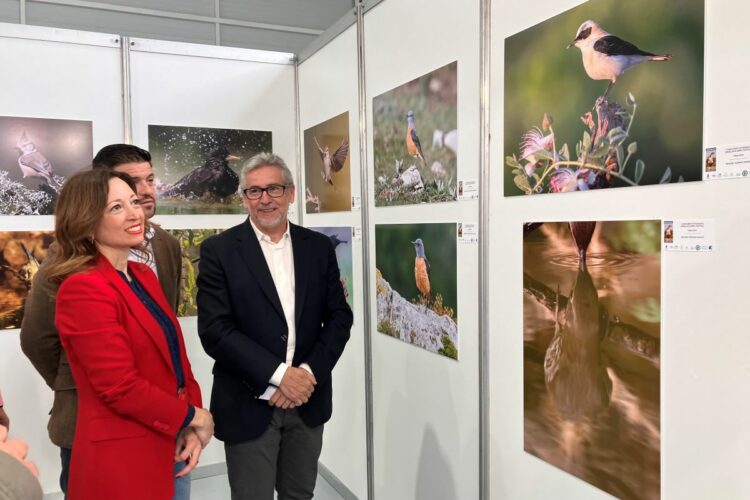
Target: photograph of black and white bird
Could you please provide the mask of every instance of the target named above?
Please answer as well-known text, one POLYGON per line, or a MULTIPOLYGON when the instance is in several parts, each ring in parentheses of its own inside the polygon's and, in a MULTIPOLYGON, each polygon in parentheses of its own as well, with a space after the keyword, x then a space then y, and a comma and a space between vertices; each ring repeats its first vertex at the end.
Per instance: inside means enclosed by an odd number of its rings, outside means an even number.
POLYGON ((332 153, 327 145, 322 147, 315 136, 313 137, 323 164, 323 168, 321 175, 325 183, 329 184, 335 188, 332 178, 332 174, 335 172, 339 172, 343 169, 349 150, 349 142, 345 139, 337 149, 332 153))
POLYGON ((180 179, 170 187, 161 192, 160 196, 171 197, 181 197, 187 199, 194 199, 206 196, 217 198, 223 198, 237 191, 239 183, 239 177, 229 166, 229 161, 241 160, 238 156, 231 155, 225 146, 220 146, 210 150, 204 163, 180 179))
POLYGON ((594 80, 609 80, 610 82, 602 97, 605 98, 620 75, 630 68, 638 64, 649 61, 669 61, 673 55, 669 54, 659 55, 641 50, 635 45, 605 31, 599 24, 592 20, 587 20, 579 27, 575 37, 566 48, 577 47, 581 50, 584 68, 588 76, 594 80))
POLYGON ((38 150, 35 144, 25 130, 16 143, 16 147, 19 151, 18 164, 24 178, 31 177, 39 177, 45 179, 46 182, 56 190, 62 186, 54 179, 52 165, 48 159, 38 150))

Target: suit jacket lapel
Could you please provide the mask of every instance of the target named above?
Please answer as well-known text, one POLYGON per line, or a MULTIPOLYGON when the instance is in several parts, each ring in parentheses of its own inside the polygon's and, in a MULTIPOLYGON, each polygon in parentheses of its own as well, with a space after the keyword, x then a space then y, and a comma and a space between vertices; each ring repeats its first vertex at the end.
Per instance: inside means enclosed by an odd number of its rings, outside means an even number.
MULTIPOLYGON (((155 343, 159 351, 172 372, 174 373, 174 369, 165 336, 161 327, 158 322, 147 308, 142 303, 131 289, 129 285, 117 272, 105 257, 100 257, 97 265, 97 269, 104 277, 108 279, 123 298, 126 305, 132 314, 155 343)), ((153 299, 156 294, 152 292, 153 286, 143 282, 148 280, 138 279, 143 277, 141 272, 136 277, 147 292, 153 299)), ((157 302, 163 309, 168 310, 162 300, 155 298, 157 302)), ((128 266, 131 271, 134 266, 128 266)))
POLYGON ((238 252, 263 291, 269 301, 281 318, 285 318, 284 312, 262 249, 248 218, 242 226, 240 226, 237 238, 239 243, 238 252))
POLYGON ((304 303, 309 271, 309 265, 305 260, 307 253, 307 235, 297 226, 290 222, 290 234, 292 242, 295 284, 295 324, 299 323, 304 303))

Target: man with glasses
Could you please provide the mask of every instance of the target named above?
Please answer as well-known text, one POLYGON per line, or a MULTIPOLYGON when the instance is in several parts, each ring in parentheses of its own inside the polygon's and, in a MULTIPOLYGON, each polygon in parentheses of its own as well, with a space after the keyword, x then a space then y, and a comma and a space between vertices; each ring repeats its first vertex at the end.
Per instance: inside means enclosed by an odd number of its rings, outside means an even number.
POLYGON ((241 170, 239 192, 249 216, 245 222, 205 241, 201 245, 197 296, 199 336, 206 352, 215 359, 211 411, 214 415, 216 437, 224 442, 232 500, 257 499, 274 499, 274 487, 280 500, 291 498, 312 498, 322 443, 323 424, 330 419, 332 411, 331 373, 348 340, 352 323, 352 313, 345 299, 333 246, 326 236, 290 223, 287 219, 289 205, 294 202, 295 188, 291 172, 280 157, 265 152, 248 160, 241 170))

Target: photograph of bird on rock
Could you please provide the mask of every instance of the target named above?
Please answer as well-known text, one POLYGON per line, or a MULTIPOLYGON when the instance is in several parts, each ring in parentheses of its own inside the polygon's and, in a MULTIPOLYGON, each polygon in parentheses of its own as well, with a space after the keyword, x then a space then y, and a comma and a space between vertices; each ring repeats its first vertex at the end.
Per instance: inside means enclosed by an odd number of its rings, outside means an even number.
POLYGON ((457 124, 457 62, 453 62, 377 96, 373 100, 373 150, 376 206, 385 206, 456 201, 458 135, 457 124))
POLYGON ((312 230, 325 235, 328 237, 334 249, 339 269, 340 279, 347 302, 352 307, 354 307, 354 288, 353 265, 352 230, 352 226, 322 226, 320 227, 308 227, 312 230))
POLYGON ((669 2, 591 0, 522 31, 505 39, 504 80, 504 192, 506 196, 567 192, 702 180, 702 164, 704 41, 704 0, 684 0, 677 9, 669 2))
POLYGON ((148 125, 149 145, 159 198, 157 214, 199 214, 240 213, 242 209, 238 193, 239 173, 244 162, 257 153, 272 150, 272 132, 244 130, 154 125, 148 125))
POLYGON ((0 215, 51 215, 60 189, 66 177, 90 165, 93 155, 92 122, 88 121, 0 116, 0 215))
POLYGON ((314 125, 304 131, 304 147, 306 199, 306 213, 319 213, 343 211, 351 211, 351 179, 349 129, 348 111, 314 125))

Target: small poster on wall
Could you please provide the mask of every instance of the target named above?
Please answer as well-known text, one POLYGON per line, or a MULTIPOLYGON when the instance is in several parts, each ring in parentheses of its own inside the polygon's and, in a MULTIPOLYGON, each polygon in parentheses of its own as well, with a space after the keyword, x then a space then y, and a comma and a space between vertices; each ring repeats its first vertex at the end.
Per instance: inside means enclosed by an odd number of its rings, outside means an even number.
POLYGON ((23 315, 25 302, 33 279, 46 256, 48 248, 54 239, 53 231, 6 231, 0 233, 0 329, 11 329, 20 328, 23 315))
POLYGON ((375 206, 387 206, 455 201, 457 186, 457 161, 458 141, 457 118, 457 62, 453 62, 373 98, 373 134, 375 193, 375 206))
POLYGON ((704 162, 704 179, 709 180, 714 180, 738 178, 746 179, 750 179, 750 143, 742 143, 727 145, 710 147, 705 149, 704 162))
POLYGON ((583 221, 531 223, 524 224, 523 251, 524 438, 525 451, 619 498, 628 499, 658 499, 660 495, 660 448, 661 220, 639 221, 583 221))
POLYGON ((504 191, 507 196, 583 191, 702 180, 702 167, 704 59, 704 0, 684 0, 677 9, 671 2, 591 0, 507 38, 505 42, 504 73, 504 191))
POLYGON ((350 226, 336 226, 334 227, 310 227, 309 229, 323 234, 329 238, 334 248, 339 268, 340 278, 341 282, 347 302, 352 309, 354 307, 353 284, 353 257, 352 246, 353 228, 350 226))
POLYGON ((453 359, 458 359, 457 293, 457 227, 455 223, 425 223, 421 224, 381 224, 375 226, 376 267, 377 330, 381 333, 453 359))
POLYGON ((264 131, 155 125, 148 125, 149 149, 152 155, 152 163, 157 182, 159 201, 156 214, 217 214, 240 213, 244 211, 238 191, 240 171, 244 162, 259 152, 272 152, 272 133, 264 131))
POLYGON ((304 139, 306 202, 306 213, 320 213, 351 210, 351 173, 349 156, 349 128, 348 111, 304 131, 304 139))
POLYGON ((53 213, 57 195, 67 177, 80 170, 90 167, 93 156, 92 122, 88 121, 0 116, 0 215, 49 215, 53 213))
POLYGON ((180 301, 178 305, 177 314, 178 317, 197 316, 197 306, 196 302, 197 290, 197 280, 199 268, 200 254, 200 246, 203 241, 211 236, 221 233, 224 229, 172 229, 167 231, 172 234, 177 240, 180 246, 182 257, 182 266, 180 290, 180 301))

